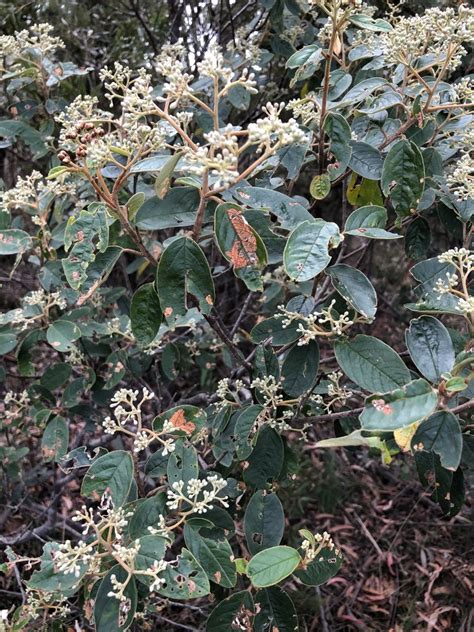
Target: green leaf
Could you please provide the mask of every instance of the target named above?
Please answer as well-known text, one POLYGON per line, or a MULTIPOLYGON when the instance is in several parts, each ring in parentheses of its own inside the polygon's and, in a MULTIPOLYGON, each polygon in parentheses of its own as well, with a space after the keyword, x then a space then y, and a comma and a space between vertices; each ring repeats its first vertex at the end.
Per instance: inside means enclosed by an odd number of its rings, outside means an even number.
POLYGON ((442 373, 449 373, 454 366, 455 354, 451 338, 447 329, 440 321, 431 316, 423 316, 419 318, 412 320, 409 328, 406 332, 406 344, 413 362, 423 376, 433 383, 438 383, 442 378, 442 373))
POLYGON ((344 173, 351 159, 352 150, 350 146, 351 136, 351 130, 349 124, 341 114, 330 112, 326 116, 324 122, 324 129, 330 140, 330 152, 335 157, 336 163, 328 166, 329 179, 334 180, 344 173))
POLYGON ((270 428, 266 427, 260 432, 254 449, 248 458, 249 466, 244 470, 243 477, 245 482, 250 485, 257 488, 264 488, 267 484, 269 480, 276 480, 280 473, 283 465, 284 453, 283 443, 280 435, 270 428))
POLYGON ((265 549, 279 545, 283 537, 285 522, 285 518, 282 505, 277 495, 273 493, 268 493, 260 489, 253 495, 248 504, 245 512, 244 521, 244 531, 249 551, 253 555, 265 549))
POLYGON ((365 30, 376 32, 388 32, 393 29, 392 25, 387 21, 379 18, 375 19, 365 14, 353 14, 349 16, 349 21, 359 27, 365 30))
POLYGON ((369 392, 379 392, 388 391, 408 383, 411 379, 409 371, 400 357, 391 347, 374 337, 363 335, 357 335, 354 339, 335 343, 335 351, 337 360, 344 373, 355 383, 369 392))
POLYGON ((4 355, 8 353, 13 350, 16 346, 17 342, 17 338, 15 334, 2 333, 0 336, 0 355, 4 355))
POLYGON ((237 576, 235 564, 233 560, 233 553, 229 544, 226 539, 218 540, 205 537, 196 529, 187 523, 184 528, 184 533, 186 545, 198 561, 206 573, 207 577, 213 582, 225 588, 231 588, 235 586, 237 581, 237 576))
POLYGON ((288 353, 283 363, 281 372, 284 391, 291 397, 298 397, 309 390, 315 384, 319 363, 320 356, 318 343, 312 339, 307 345, 299 346, 294 346, 288 353))
POLYGON ((199 470, 196 449, 191 445, 187 444, 181 439, 177 441, 176 440, 175 449, 171 454, 168 462, 167 473, 168 481, 170 485, 177 481, 184 481, 186 485, 189 479, 198 478, 198 472, 199 470))
POLYGON ((236 419, 235 426, 236 450, 237 456, 239 460, 247 459, 253 450, 251 439, 252 432, 254 429, 257 418, 264 409, 262 405, 253 405, 244 408, 238 415, 236 419))
POLYGON ((354 172, 363 177, 370 180, 379 180, 382 176, 382 169, 384 162, 383 157, 380 151, 368 143, 357 141, 351 141, 350 145, 352 149, 352 153, 349 166, 354 172))
POLYGON ((430 245, 431 239, 431 231, 428 223, 423 217, 416 217, 409 225, 405 237, 405 249, 407 257, 416 260, 423 259, 426 255, 430 245))
MULTIPOLYGON (((155 561, 160 561, 165 557, 168 541, 165 537, 154 535, 144 535, 139 538, 139 551, 135 559, 135 569, 145 571, 151 567, 155 561)), ((150 586, 153 580, 152 577, 144 575, 137 574, 136 579, 147 586, 150 586)))
POLYGON ((408 426, 427 417, 435 410, 437 403, 437 393, 425 379, 420 379, 411 382, 402 388, 379 394, 375 394, 366 399, 364 411, 359 415, 363 430, 391 431, 408 426))
POLYGON ((327 269, 326 272, 331 278, 333 286, 339 293, 352 307, 366 318, 372 320, 376 314, 377 308, 377 295, 373 286, 369 280, 360 270, 344 264, 337 264, 327 269))
POLYGON ((134 294, 132 299, 130 312, 132 333, 140 345, 145 346, 153 341, 157 334, 163 318, 159 300, 153 283, 147 283, 138 288, 134 294))
POLYGON ((59 415, 52 418, 48 423, 43 433, 41 444, 42 454, 45 461, 52 461, 59 462, 63 456, 67 453, 69 441, 69 430, 68 425, 65 419, 59 415))
POLYGON ((81 490, 81 495, 98 499, 107 491, 110 495, 115 507, 119 507, 126 502, 132 484, 134 472, 133 461, 130 453, 122 450, 116 450, 102 456, 95 460, 88 470, 83 480, 81 490))
POLYGON ((313 75, 320 65, 324 58, 323 52, 320 46, 316 44, 311 44, 291 55, 286 64, 288 68, 298 68, 290 84, 292 86, 298 81, 307 79, 313 75))
POLYGON ((251 624, 253 617, 254 607, 252 595, 246 590, 244 590, 233 594, 218 603, 209 616, 206 627, 206 632, 222 632, 225 630, 232 630, 234 622, 244 615, 248 618, 246 620, 251 624))
POLYGON ((56 350, 62 352, 66 352, 75 347, 73 343, 81 337, 81 329, 75 324, 66 320, 55 320, 48 328, 46 335, 48 343, 56 350))
POLYGON ((433 452, 439 456, 442 467, 455 472, 460 465, 462 450, 462 436, 458 418, 451 412, 445 410, 436 412, 420 424, 413 437, 411 443, 412 450, 417 451, 422 451, 433 452))
POLYGON ((326 174, 318 175, 314 176, 311 182, 310 187, 310 193, 313 198, 317 200, 321 200, 327 197, 331 190, 331 181, 329 176, 326 172, 326 174))
POLYGON ((94 613, 95 629, 99 632, 121 632, 128 629, 134 620, 137 604, 137 588, 133 576, 128 583, 124 592, 129 608, 124 620, 120 601, 118 599, 109 597, 109 593, 114 590, 111 580, 113 574, 119 582, 123 582, 127 579, 128 575, 127 571, 117 563, 105 576, 101 581, 94 602, 94 613))
POLYGON ((43 555, 41 557, 41 565, 40 569, 35 571, 27 582, 28 587, 49 593, 60 593, 68 596, 74 594, 77 590, 80 581, 87 571, 87 564, 79 562, 79 578, 72 573, 67 574, 58 572, 57 567, 54 561, 54 554, 58 549, 58 543, 47 543, 44 547, 43 555))
POLYGON ((171 179, 179 161, 184 153, 178 151, 172 155, 161 169, 154 183, 154 188, 156 195, 159 199, 163 199, 170 189, 171 179))
POLYGON ((128 215, 129 220, 133 221, 137 213, 144 203, 145 201, 145 194, 142 192, 137 192, 129 199, 127 203, 128 215))
POLYGON ((346 234, 367 238, 380 239, 397 239, 403 236, 384 230, 387 220, 387 212, 385 208, 377 205, 368 205, 359 208, 351 213, 346 222, 344 232, 346 234))
POLYGON ((438 503, 446 517, 451 517, 457 514, 461 508, 464 500, 464 481, 462 469, 458 468, 454 473, 442 467, 440 461, 439 456, 433 452, 419 451, 415 453, 415 460, 417 469, 421 483, 432 491, 432 497, 434 501, 438 503))
POLYGON ((297 550, 288 546, 276 546, 261 551, 250 559, 247 569, 247 574, 254 587, 261 588, 275 585, 293 573, 293 572, 301 562, 301 558, 297 550))
POLYGON ((46 370, 43 374, 40 380, 41 385, 51 391, 55 390, 64 384, 70 376, 72 371, 71 365, 67 363, 61 362, 49 367, 46 370))
POLYGON ((292 343, 301 338, 301 332, 298 331, 298 325, 303 324, 303 320, 294 320, 291 324, 286 327, 283 326, 282 321, 284 317, 271 317, 260 322, 252 329, 251 334, 252 341, 257 344, 262 343, 269 339, 272 346, 280 346, 292 343))
POLYGON ((133 515, 130 519, 128 530, 130 539, 134 540, 142 536, 149 534, 148 527, 158 528, 159 524, 160 516, 165 515, 167 511, 166 508, 166 495, 163 493, 159 493, 139 502, 138 506, 134 510, 133 515))
POLYGON ((390 198, 397 215, 402 217, 408 215, 417 208, 423 193, 425 174, 423 158, 419 148, 413 142, 403 139, 395 143, 388 152, 384 163, 381 184, 384 194, 390 198))
POLYGON ((253 632, 276 632, 298 632, 299 628, 297 615, 294 604, 288 594, 279 587, 274 586, 257 591, 255 598, 255 607, 258 612, 255 617, 254 622, 253 632))
POLYGON ((324 547, 313 561, 309 563, 306 569, 296 571, 295 574, 305 585, 314 586, 318 586, 326 582, 337 574, 342 564, 343 559, 341 553, 336 553, 335 549, 331 550, 327 547, 324 547))
POLYGON ((234 193, 234 197, 237 197, 241 203, 249 207, 267 210, 277 217, 282 228, 290 230, 305 220, 312 220, 312 216, 306 208, 292 198, 280 192, 265 188, 245 186, 234 193))
POLYGON ((160 259, 157 274, 157 285, 161 308, 168 322, 173 325, 179 316, 184 316, 193 305, 188 305, 190 294, 197 299, 201 313, 207 314, 211 311, 215 298, 214 286, 208 262, 200 247, 191 239, 187 237, 178 237, 164 251, 160 259))
POLYGON ((217 207, 215 213, 215 237, 218 248, 226 260, 232 263, 235 274, 244 281, 251 291, 263 291, 263 282, 261 276, 261 271, 267 263, 267 254, 265 245, 260 237, 247 221, 241 209, 237 204, 225 203, 217 207))
POLYGON ((100 204, 91 204, 88 210, 82 209, 77 217, 70 217, 67 223, 64 235, 64 247, 66 252, 70 250, 68 257, 61 260, 67 281, 72 288, 77 290, 81 288, 88 275, 88 268, 96 258, 96 249, 103 254, 107 249, 109 241, 108 215, 104 206, 100 204), (98 241, 96 246, 94 240, 98 241))
POLYGON ((384 229, 387 222, 387 211, 384 207, 375 205, 367 205, 357 209, 350 214, 345 224, 344 232, 351 233, 348 231, 353 231, 362 228, 375 228, 384 229))
POLYGON ((169 565, 161 575, 165 580, 165 585, 160 588, 157 592, 161 595, 170 599, 185 600, 204 597, 210 592, 209 580, 205 572, 199 563, 187 549, 183 548, 179 557, 177 564, 169 565))
POLYGON ((326 268, 332 258, 328 255, 329 246, 338 246, 340 239, 338 226, 334 223, 321 220, 304 221, 296 227, 290 235, 285 248, 283 257, 285 270, 289 277, 298 282, 310 280, 326 268))
POLYGON ((29 234, 22 230, 16 229, 4 229, 0 231, 0 255, 15 255, 20 254, 32 248, 33 242, 29 234))
POLYGON ((158 230, 175 227, 183 227, 192 226, 195 220, 197 209, 199 205, 199 192, 193 187, 173 187, 163 199, 156 197, 152 197, 146 201, 137 213, 135 224, 141 229, 146 230, 158 230))

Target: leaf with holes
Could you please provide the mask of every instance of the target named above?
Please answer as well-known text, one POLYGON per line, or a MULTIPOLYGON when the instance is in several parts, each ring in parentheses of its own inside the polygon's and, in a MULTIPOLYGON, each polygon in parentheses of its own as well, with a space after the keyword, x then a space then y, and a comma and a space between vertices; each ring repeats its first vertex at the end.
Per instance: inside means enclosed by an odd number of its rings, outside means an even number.
POLYGON ((244 516, 244 531, 248 548, 251 554, 255 554, 265 549, 279 545, 283 537, 285 522, 285 518, 282 505, 277 495, 273 493, 268 493, 260 489, 253 495, 248 504, 244 516))

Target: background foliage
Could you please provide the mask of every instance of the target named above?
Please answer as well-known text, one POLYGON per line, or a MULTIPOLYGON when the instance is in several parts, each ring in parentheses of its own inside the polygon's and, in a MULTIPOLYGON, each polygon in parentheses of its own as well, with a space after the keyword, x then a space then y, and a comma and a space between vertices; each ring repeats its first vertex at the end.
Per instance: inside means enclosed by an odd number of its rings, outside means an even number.
POLYGON ((0 340, 4 410, 0 436, 4 591, 4 629, 168 629, 246 630, 367 629, 469 629, 461 599, 440 607, 428 588, 422 603, 392 597, 418 575, 455 572, 460 595, 466 584, 458 563, 436 557, 437 537, 422 528, 415 535, 433 548, 429 562, 394 557, 403 530, 428 510, 428 520, 451 519, 447 539, 465 519, 460 516, 472 462, 473 297, 472 292, 473 95, 471 50, 474 15, 465 7, 423 13, 419 3, 394 6, 333 1, 190 2, 124 0, 120 3, 3 3, 1 135, 3 189, 0 234, 2 277, 0 340), (401 522, 392 535, 371 534, 360 506, 386 511, 373 477, 408 501, 397 507, 401 522), (371 558, 353 531, 360 528, 385 570, 377 584, 356 583, 371 558), (359 593, 366 610, 355 616, 352 606, 359 593), (391 598, 390 609, 374 605, 391 598))

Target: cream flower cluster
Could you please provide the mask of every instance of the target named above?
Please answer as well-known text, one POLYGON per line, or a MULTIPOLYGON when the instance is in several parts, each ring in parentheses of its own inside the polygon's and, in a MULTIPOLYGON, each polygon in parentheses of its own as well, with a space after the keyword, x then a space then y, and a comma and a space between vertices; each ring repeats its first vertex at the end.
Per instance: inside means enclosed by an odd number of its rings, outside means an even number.
POLYGON ((114 434, 122 429, 126 424, 130 424, 141 427, 142 419, 142 407, 145 402, 154 398, 154 394, 144 387, 141 393, 141 397, 139 400, 139 390, 135 390, 124 388, 117 390, 113 395, 110 406, 114 411, 114 419, 107 415, 102 424, 107 434, 114 434))
POLYGON ((275 409, 279 406, 283 399, 281 392, 281 386, 280 382, 276 380, 275 376, 271 375, 267 375, 267 376, 255 378, 251 383, 251 387, 257 389, 263 398, 263 405, 267 408, 275 409))
POLYGON ((335 301, 333 299, 328 306, 307 316, 288 310, 282 305, 278 306, 278 315, 284 317, 282 320, 282 327, 287 328, 290 324, 296 320, 304 321, 298 324, 297 331, 302 334, 298 342, 298 346, 307 345, 310 341, 318 338, 318 336, 327 336, 328 333, 337 336, 342 335, 355 321, 351 319, 348 310, 339 315, 334 309, 335 301), (320 325, 329 325, 329 331, 320 325))
POLYGON ((244 384, 242 380, 236 380, 233 382, 228 378, 223 378, 218 383, 216 391, 216 395, 219 401, 213 405, 218 412, 230 404, 236 404, 240 405, 240 401, 238 395, 239 390, 243 388, 244 384))
MULTIPOLYGON (((324 531, 322 535, 318 533, 313 535, 312 533, 305 529, 304 529, 299 532, 304 537, 301 547, 304 552, 304 560, 305 564, 308 564, 315 560, 322 550, 326 548, 330 551, 334 552, 334 556, 333 562, 335 563, 341 556, 340 550, 335 545, 329 533, 324 531)), ((331 558, 326 561, 331 562, 331 558)))
POLYGON ((190 513, 195 513, 202 514, 207 512, 214 504, 219 503, 225 507, 228 507, 228 496, 219 494, 227 485, 226 480, 217 475, 209 475, 203 479, 191 479, 186 483, 182 480, 176 481, 172 484, 171 489, 167 489, 167 507, 171 510, 177 510, 183 502, 191 507, 190 513))
POLYGON ((262 109, 266 116, 258 119, 255 123, 248 124, 248 139, 251 144, 257 145, 260 151, 272 148, 274 150, 289 144, 296 143, 303 143, 306 139, 306 135, 300 128, 296 121, 292 118, 285 122, 281 120, 280 115, 285 106, 285 103, 274 104, 268 103, 262 109))
POLYGON ((0 36, 0 57, 7 57, 11 56, 16 57, 24 56, 31 51, 37 51, 44 56, 60 48, 64 48, 64 42, 58 37, 51 35, 54 29, 53 26, 47 23, 40 23, 33 25, 27 29, 16 32, 13 36, 9 35, 4 35, 0 36))
POLYGON ((474 252, 464 248, 458 248, 456 247, 445 252, 438 256, 438 260, 442 263, 449 263, 455 266, 456 272, 447 272, 445 278, 437 279, 434 290, 438 295, 438 299, 447 294, 454 296, 458 299, 456 309, 468 318, 473 318, 474 314, 474 296, 469 294, 469 276, 474 270, 474 252))
POLYGON ((450 8, 443 9, 437 8, 427 9, 423 14, 400 18, 393 30, 381 35, 380 40, 387 61, 411 66, 417 58, 427 53, 434 58, 436 64, 443 65, 449 52, 451 59, 448 64, 448 70, 453 71, 458 67, 467 51, 461 44, 472 42, 474 31, 474 10, 462 4, 458 9, 450 8))
POLYGON ((474 148, 471 153, 465 152, 457 162, 452 172, 446 177, 451 191, 458 200, 463 201, 470 199, 474 199, 474 148))
MULTIPOLYGON (((45 203, 47 196, 51 197, 51 201, 63 195, 75 196, 77 187, 74 183, 54 181, 46 181, 38 171, 34 170, 29 176, 22 177, 18 177, 15 186, 8 190, 0 193, 0 211, 7 212, 13 209, 27 209, 43 215, 48 207, 45 203)), ((39 215, 37 215, 32 218, 35 223, 39 222, 34 220, 39 215)))

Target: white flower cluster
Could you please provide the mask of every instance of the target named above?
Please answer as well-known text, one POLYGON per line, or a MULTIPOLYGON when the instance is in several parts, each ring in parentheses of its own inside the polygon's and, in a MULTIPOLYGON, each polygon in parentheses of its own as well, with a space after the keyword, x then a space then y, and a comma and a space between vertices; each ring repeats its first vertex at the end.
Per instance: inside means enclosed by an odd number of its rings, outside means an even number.
POLYGON ((268 103, 262 109, 267 116, 257 119, 257 122, 248 124, 248 139, 250 144, 257 145, 260 152, 261 151, 270 149, 274 150, 283 146, 294 143, 303 143, 306 139, 305 133, 301 130, 296 121, 292 118, 285 122, 281 120, 280 115, 285 106, 285 103, 274 104, 268 103))
POLYGON ((241 26, 235 32, 235 36, 233 41, 228 44, 230 50, 244 58, 244 60, 255 66, 259 64, 261 56, 261 49, 258 42, 259 34, 258 32, 254 31, 248 26, 241 26))
POLYGON ((445 252, 438 256, 438 260, 442 263, 449 263, 455 266, 456 272, 447 272, 445 278, 437 279, 434 290, 438 295, 439 301, 443 295, 450 294, 458 299, 456 309, 466 316, 472 318, 474 314, 474 296, 469 294, 469 276, 474 270, 474 252, 464 248, 458 248, 456 247, 445 252))
POLYGON ((65 46, 63 40, 50 34, 55 30, 52 25, 45 23, 33 24, 27 29, 16 32, 13 36, 9 35, 4 35, 0 36, 0 57, 17 57, 24 56, 30 52, 38 52, 43 56, 65 46))
POLYGON ((184 503, 191 506, 189 513, 196 513, 200 514, 205 513, 217 502, 221 504, 225 507, 229 506, 227 502, 228 496, 219 496, 219 493, 226 487, 227 483, 223 478, 217 475, 209 475, 203 479, 190 479, 186 484, 183 480, 175 481, 167 492, 168 499, 167 505, 170 510, 175 510, 179 508, 180 504, 184 503))
MULTIPOLYGON (((301 547, 304 552, 304 560, 305 564, 308 564, 315 560, 324 548, 326 548, 334 552, 335 558, 337 558, 341 556, 339 549, 335 547, 333 540, 328 532, 324 531, 322 535, 318 533, 314 535, 305 529, 304 529, 299 532, 304 538, 301 547)), ((335 563, 338 559, 333 559, 335 563)), ((330 562, 331 558, 326 561, 330 562)))
POLYGON ((293 113, 296 118, 301 119, 302 124, 306 126, 311 125, 319 124, 320 118, 320 107, 313 92, 309 93, 303 98, 294 99, 290 100, 287 107, 292 110, 293 113))
POLYGON ((447 175, 447 181, 450 186, 450 189, 457 199, 463 201, 470 199, 474 199, 474 151, 471 153, 467 152, 463 154, 461 158, 456 164, 451 174, 447 175))
POLYGON ((192 75, 185 72, 185 67, 182 60, 185 50, 183 46, 179 44, 169 44, 163 46, 160 53, 155 62, 157 72, 165 78, 165 82, 163 85, 163 92, 167 97, 171 99, 170 107, 173 109, 177 107, 180 102, 186 99, 191 92, 189 85, 192 80, 192 75))
POLYGON ((218 383, 216 391, 216 395, 220 401, 214 404, 217 411, 223 410, 227 404, 241 404, 238 395, 239 390, 243 389, 244 383, 240 380, 236 380, 231 384, 230 378, 223 378, 218 383))
MULTIPOLYGON (((50 204, 45 204, 47 196, 51 197, 51 203, 54 199, 63 195, 76 195, 76 185, 71 183, 45 180, 39 172, 35 170, 29 176, 23 177, 18 177, 17 181, 14 187, 6 191, 0 192, 0 211, 7 212, 13 209, 29 209, 44 216, 50 204)), ((34 223, 41 224, 40 218, 34 215, 33 219, 34 223)))
MULTIPOLYGON (((25 592, 26 594, 26 601, 22 606, 22 616, 27 620, 36 621, 40 616, 44 617, 46 611, 50 617, 61 618, 70 614, 72 610, 67 603, 68 597, 60 595, 58 592, 51 593, 27 587, 25 592)), ((7 630, 11 630, 10 626, 7 630)))
POLYGON ((13 420, 17 419, 25 413, 30 404, 30 398, 28 392, 24 390, 20 392, 16 392, 9 390, 5 395, 3 400, 4 402, 5 410, 3 414, 7 425, 11 424, 13 420))
POLYGON ((141 399, 139 400, 139 391, 130 389, 122 388, 116 391, 113 396, 111 402, 110 407, 114 409, 114 419, 107 415, 102 424, 107 434, 114 434, 122 429, 126 424, 132 424, 141 428, 142 418, 142 413, 141 409, 145 401, 155 398, 154 394, 144 387, 141 394, 141 399))
POLYGON ((267 376, 255 378, 251 383, 251 387, 257 389, 263 398, 263 405, 267 408, 275 409, 279 406, 283 399, 281 392, 281 385, 272 374, 267 376))
POLYGON ((25 296, 23 300, 24 304, 32 306, 35 305, 40 307, 44 311, 46 307, 50 308, 54 305, 58 306, 59 308, 63 310, 67 308, 67 300, 61 296, 60 292, 55 292, 47 294, 43 288, 32 292, 25 296))
POLYGON ((334 335, 339 336, 343 334, 355 321, 351 320, 348 310, 339 315, 334 309, 335 300, 332 300, 329 306, 305 316, 299 313, 288 310, 282 305, 278 306, 279 315, 284 316, 282 323, 282 328, 287 328, 295 320, 299 320, 304 321, 298 324, 297 331, 303 335, 298 341, 298 346, 302 346, 307 344, 312 340, 316 339, 320 336, 334 335), (320 325, 329 325, 329 331, 320 325))
POLYGON ((204 137, 208 144, 207 146, 200 146, 194 151, 189 150, 187 153, 187 159, 189 163, 189 171, 197 175, 201 175, 207 170, 215 180, 213 188, 217 188, 221 186, 228 187, 234 182, 238 175, 238 162, 240 149, 238 142, 238 138, 234 133, 236 129, 232 125, 228 125, 224 128, 219 130, 214 130, 205 134, 204 137))
POLYGON ((412 66, 419 57, 428 53, 433 60, 429 65, 443 65, 448 55, 451 57, 446 69, 453 71, 460 65, 462 58, 467 51, 461 44, 472 42, 474 30, 474 10, 462 4, 458 9, 450 8, 443 9, 437 8, 428 9, 422 14, 406 17, 401 17, 391 31, 381 34, 380 40, 387 61, 412 66))

